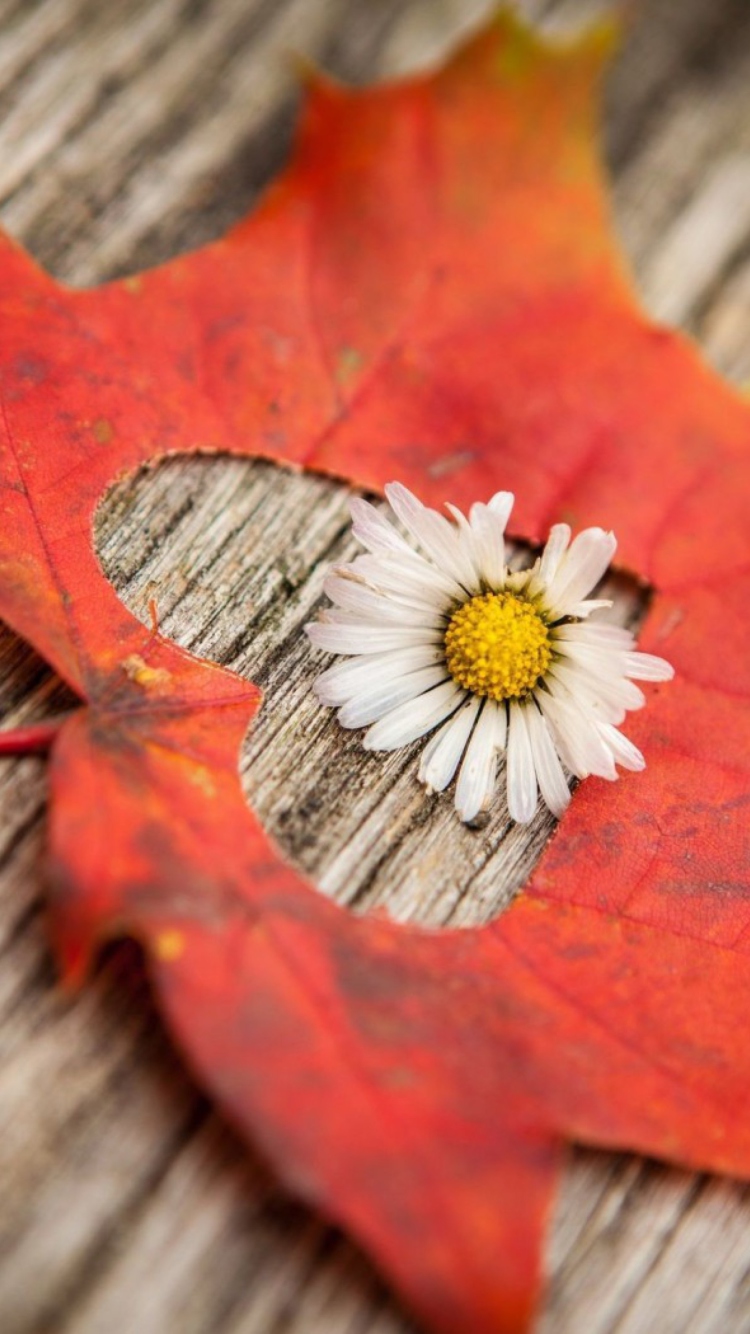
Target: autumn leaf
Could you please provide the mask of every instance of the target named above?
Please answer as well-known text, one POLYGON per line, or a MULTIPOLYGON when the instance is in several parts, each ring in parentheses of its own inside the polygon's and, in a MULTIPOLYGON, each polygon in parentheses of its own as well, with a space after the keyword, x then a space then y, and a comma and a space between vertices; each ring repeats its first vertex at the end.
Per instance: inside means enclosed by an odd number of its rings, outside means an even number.
POLYGON ((59 731, 51 756, 50 892, 54 938, 65 975, 79 980, 100 941, 127 933, 144 942, 163 1012, 195 1072, 292 1190, 355 1233, 430 1330, 492 1334, 526 1328, 538 1293, 540 1245, 567 1141, 635 1149, 701 1168, 750 1176, 750 1062, 742 1036, 748 1006, 750 686, 748 483, 750 412, 682 339, 648 324, 636 307, 610 232, 596 149, 596 91, 609 37, 600 29, 568 48, 548 46, 506 13, 435 74, 359 93, 313 79, 292 161, 251 216, 220 242, 144 275, 82 293, 58 286, 8 240, 2 242, 2 500, 0 612, 72 686, 82 705, 59 731), (500 487, 517 491, 516 533, 537 541, 556 520, 614 528, 624 564, 654 590, 641 646, 669 656, 679 677, 629 728, 650 764, 635 781, 583 784, 529 887, 500 920, 483 929, 435 933, 350 915, 319 894, 282 860, 243 799, 236 769, 240 742, 261 701, 256 688, 177 649, 127 613, 99 568, 90 539, 96 502, 117 475, 167 451, 222 450, 325 471, 377 491, 396 475, 432 504, 483 500, 500 487))

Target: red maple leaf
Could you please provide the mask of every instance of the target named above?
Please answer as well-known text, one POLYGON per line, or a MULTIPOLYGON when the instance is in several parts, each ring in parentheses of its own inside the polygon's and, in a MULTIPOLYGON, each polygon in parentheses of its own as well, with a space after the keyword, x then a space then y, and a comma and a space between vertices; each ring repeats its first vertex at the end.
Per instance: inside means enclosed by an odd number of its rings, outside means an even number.
POLYGON ((506 14, 435 75, 361 93, 313 82, 292 162, 249 219, 218 243, 142 276, 83 293, 60 288, 7 240, 0 250, 3 414, 0 612, 77 691, 83 706, 62 728, 52 752, 51 889, 55 940, 65 973, 77 979, 102 938, 129 932, 145 944, 161 1006, 189 1061, 224 1109, 266 1153, 288 1186, 356 1234, 430 1329, 491 1334, 525 1328, 535 1301, 542 1234, 566 1140, 636 1149, 703 1168, 750 1176, 750 1059, 738 1034, 748 1007, 750 684, 748 487, 750 412, 682 339, 648 325, 636 309, 612 241, 594 147, 594 94, 605 47, 599 33, 566 50, 548 48, 506 14), (537 540, 556 519, 614 528, 625 564, 655 589, 642 647, 667 653, 679 678, 630 728, 649 756, 647 773, 613 787, 591 779, 582 787, 532 882, 503 918, 484 929, 435 933, 352 916, 319 895, 281 860, 241 796, 236 754, 260 693, 226 671, 191 658, 133 620, 100 571, 91 543, 96 501, 117 474, 166 451, 225 450, 324 470, 376 490, 397 475, 433 504, 483 499, 500 487, 517 491, 516 531, 537 540))

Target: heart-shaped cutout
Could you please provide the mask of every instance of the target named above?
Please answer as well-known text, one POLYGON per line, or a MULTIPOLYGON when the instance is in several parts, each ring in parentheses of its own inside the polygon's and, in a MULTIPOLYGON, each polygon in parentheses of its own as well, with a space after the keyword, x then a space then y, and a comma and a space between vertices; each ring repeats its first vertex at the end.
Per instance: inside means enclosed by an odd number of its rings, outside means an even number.
MULTIPOLYGON (((499 914, 527 879, 557 823, 541 803, 530 825, 515 825, 508 816, 502 774, 487 823, 480 829, 467 828, 457 819, 449 793, 428 795, 415 776, 421 742, 389 754, 363 751, 360 732, 341 729, 332 711, 320 707, 310 688, 329 656, 312 647, 301 629, 323 603, 322 582, 330 564, 350 559, 359 548, 351 534, 348 501, 353 492, 341 483, 312 474, 301 474, 264 461, 194 457, 166 460, 128 476, 111 489, 97 511, 96 544, 105 571, 131 612, 147 624, 156 608, 160 632, 192 652, 234 670, 264 688, 264 704, 242 747, 242 778, 248 799, 283 852, 325 893, 358 912, 384 909, 396 919, 434 926, 475 926, 499 914)), ((645 610, 645 594, 624 576, 611 576, 606 593, 614 599, 613 620, 633 626, 645 610)))

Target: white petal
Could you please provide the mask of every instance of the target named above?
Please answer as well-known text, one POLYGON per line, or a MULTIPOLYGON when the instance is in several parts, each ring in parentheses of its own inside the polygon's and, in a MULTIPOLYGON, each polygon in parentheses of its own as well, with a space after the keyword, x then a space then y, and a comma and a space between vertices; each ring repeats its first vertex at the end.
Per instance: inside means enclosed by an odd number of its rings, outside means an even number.
POLYGON ((444 616, 433 608, 425 609, 393 595, 381 593, 367 587, 354 577, 331 572, 324 581, 324 591, 334 604, 358 618, 362 618, 373 624, 398 622, 407 625, 433 628, 446 625, 444 616))
POLYGON ((566 612, 566 615, 582 618, 586 618, 593 612, 604 609, 610 609, 613 605, 612 599, 585 599, 569 607, 566 612))
POLYGON ((369 750, 392 750, 408 744, 420 737, 443 721, 453 711, 464 696, 464 691, 451 680, 412 701, 408 701, 392 710, 372 726, 363 738, 363 746, 369 750))
POLYGON ((533 696, 541 709, 550 729, 554 745, 564 764, 570 772, 580 777, 588 773, 583 762, 583 757, 575 743, 574 729, 573 724, 577 716, 569 709, 566 712, 565 701, 554 697, 547 691, 537 690, 533 696))
POLYGON ((542 554, 539 573, 544 582, 548 584, 553 580, 558 570, 562 559, 569 545, 571 536, 571 528, 566 524, 557 524, 551 528, 548 539, 542 554))
POLYGON ((628 654, 627 665, 627 675, 634 679, 658 682, 671 680, 674 676, 674 669, 667 661, 657 656, 637 651, 628 654))
POLYGON ((532 566, 519 569, 513 568, 513 562, 518 559, 522 560, 526 559, 527 553, 521 552, 517 557, 513 557, 509 565, 509 572, 506 578, 505 587, 510 591, 520 593, 526 593, 530 596, 534 596, 539 590, 539 565, 537 560, 532 566))
POLYGON ((582 707, 590 708, 602 721, 613 722, 621 721, 626 711, 640 709, 645 703, 645 696, 638 686, 623 676, 597 673, 580 663, 569 660, 565 661, 559 660, 552 665, 545 679, 561 681, 568 690, 572 698, 582 707))
POLYGON ((504 531, 507 525, 515 500, 514 493, 506 491, 497 491, 490 499, 487 503, 487 507, 492 510, 501 523, 504 531))
POLYGON ((535 697, 550 726, 557 750, 567 768, 581 779, 593 774, 611 781, 618 778, 612 752, 598 729, 596 722, 578 705, 563 693, 558 693, 557 683, 552 683, 553 692, 537 691, 535 697))
POLYGON ((536 773, 542 798, 555 817, 560 818, 570 802, 570 793, 560 760, 545 719, 534 704, 528 704, 524 711, 536 773))
POLYGON ((512 508, 514 498, 512 493, 502 492, 494 496, 488 505, 473 504, 470 514, 470 522, 474 538, 476 557, 480 573, 488 585, 496 591, 503 587, 507 572, 507 565, 504 536, 506 524, 512 508))
POLYGON ((453 517, 456 525, 458 542, 464 558, 468 561, 471 573, 471 587, 478 589, 481 582, 481 564, 478 545, 475 534, 469 521, 460 509, 447 502, 445 507, 453 517))
POLYGON ((611 645, 570 640, 556 643, 556 648, 562 660, 570 664, 580 664, 593 672, 603 674, 610 678, 624 677, 627 663, 627 653, 618 647, 611 645))
POLYGON ((460 540, 460 534, 445 517, 426 507, 402 484, 394 482, 386 485, 385 492, 394 513, 439 568, 443 569, 461 584, 468 592, 478 592, 479 586, 471 555, 460 540))
POLYGON ((416 553, 411 553, 410 557, 377 556, 367 553, 356 557, 348 566, 342 567, 363 580, 371 587, 383 592, 418 601, 428 607, 443 611, 457 599, 465 600, 467 594, 461 587, 440 572, 416 553))
POLYGON ((320 703, 327 706, 338 707, 344 704, 361 690, 369 689, 374 685, 383 685, 397 680, 418 669, 444 662, 444 651, 441 645, 420 645, 412 648, 400 648, 384 653, 365 654, 336 663, 318 676, 313 685, 314 692, 320 703))
POLYGON ((507 794, 509 815, 518 823, 527 823, 532 819, 537 807, 537 781, 531 744, 525 718, 525 710, 518 701, 512 700, 509 709, 509 729, 507 749, 507 794))
POLYGON ((630 770, 638 772, 645 768, 645 760, 639 749, 613 726, 605 724, 598 724, 598 729, 609 747, 617 763, 630 770))
POLYGON ((619 650, 599 645, 585 645, 578 643, 566 642, 556 644, 557 656, 550 670, 551 674, 572 673, 564 676, 569 687, 574 692, 581 691, 580 698, 595 699, 609 708, 616 710, 639 708, 646 701, 642 691, 629 680, 627 674, 627 654, 619 650))
MULTIPOLYGON (((632 678, 636 680, 665 681, 672 679, 674 671, 670 664, 660 657, 636 651, 623 650, 615 644, 594 642, 588 643, 582 638, 563 640, 555 631, 554 638, 561 661, 579 665, 600 681, 613 682, 618 679, 632 678)), ((627 704, 628 708, 639 707, 646 699, 636 687, 637 694, 632 694, 632 698, 641 703, 627 704)), ((593 626, 570 627, 589 631, 600 627, 593 626)))
POLYGON ((474 819, 489 803, 495 784, 497 761, 497 733, 495 716, 496 706, 493 701, 486 700, 470 738, 461 767, 455 793, 455 808, 462 821, 468 822, 474 819))
POLYGON ((599 644, 628 651, 635 647, 635 639, 631 632, 625 628, 607 623, 587 621, 583 623, 564 624, 555 628, 553 634, 555 640, 567 640, 584 644, 599 644))
POLYGON ((471 696, 426 744, 421 756, 418 779, 432 792, 443 791, 452 780, 471 733, 481 702, 478 696, 471 696))
POLYGON ((598 528, 590 528, 579 533, 563 556, 546 593, 546 605, 554 616, 561 616, 569 613, 569 609, 580 601, 601 579, 612 560, 617 544, 613 534, 598 528))
POLYGON ((353 622, 341 623, 331 620, 323 620, 305 625, 305 630, 312 643, 317 647, 336 654, 355 655, 384 652, 395 649, 422 645, 442 643, 442 635, 435 631, 398 625, 390 626, 375 626, 353 622))
POLYGON ((384 515, 368 502, 356 496, 348 502, 353 522, 352 527, 355 537, 371 552, 381 553, 412 554, 411 548, 384 515))
POLYGON ((349 700, 338 712, 338 720, 344 728, 356 728, 369 726, 401 704, 417 697, 448 679, 447 670, 443 662, 417 671, 387 684, 380 683, 366 691, 362 691, 349 700))

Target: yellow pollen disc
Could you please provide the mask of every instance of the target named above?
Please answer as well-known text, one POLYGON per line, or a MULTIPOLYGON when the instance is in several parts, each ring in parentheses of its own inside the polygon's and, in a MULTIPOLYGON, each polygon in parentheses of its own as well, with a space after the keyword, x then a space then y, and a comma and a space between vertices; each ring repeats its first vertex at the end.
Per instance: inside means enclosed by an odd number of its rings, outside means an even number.
POLYGON ((461 686, 477 695, 499 701, 522 697, 530 692, 547 669, 552 656, 548 629, 541 617, 530 603, 510 592, 477 595, 464 604, 452 615, 445 634, 446 663, 451 676, 461 686))

